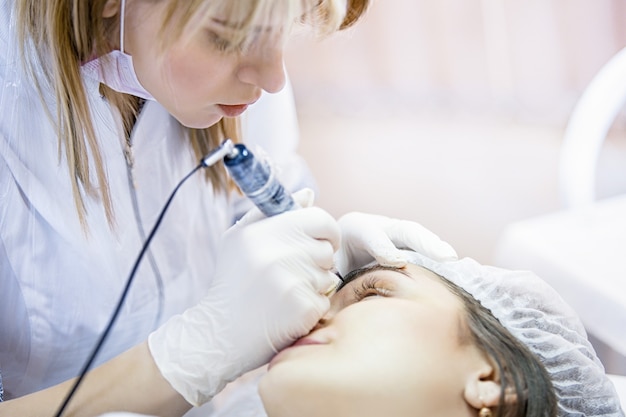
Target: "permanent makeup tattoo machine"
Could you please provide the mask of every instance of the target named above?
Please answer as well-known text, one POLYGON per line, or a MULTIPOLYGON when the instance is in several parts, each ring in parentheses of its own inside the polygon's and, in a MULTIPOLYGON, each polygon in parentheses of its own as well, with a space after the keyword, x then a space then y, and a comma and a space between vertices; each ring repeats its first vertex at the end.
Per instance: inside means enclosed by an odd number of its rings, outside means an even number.
POLYGON ((291 196, 280 183, 276 177, 268 162, 257 158, 242 144, 235 144, 228 138, 220 146, 203 158, 202 164, 207 167, 212 165, 223 158, 224 165, 233 180, 244 194, 258 207, 260 211, 268 217, 296 208, 296 204, 291 196))

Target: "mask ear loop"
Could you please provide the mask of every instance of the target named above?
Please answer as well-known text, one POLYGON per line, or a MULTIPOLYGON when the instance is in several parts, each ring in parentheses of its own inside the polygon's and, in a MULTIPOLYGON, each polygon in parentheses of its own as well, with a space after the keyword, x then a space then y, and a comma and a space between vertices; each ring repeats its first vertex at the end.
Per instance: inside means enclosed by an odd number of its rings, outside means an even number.
POLYGON ((124 52, 124 40, 125 18, 125 8, 126 0, 121 0, 120 21, 120 49, 123 54, 124 52))

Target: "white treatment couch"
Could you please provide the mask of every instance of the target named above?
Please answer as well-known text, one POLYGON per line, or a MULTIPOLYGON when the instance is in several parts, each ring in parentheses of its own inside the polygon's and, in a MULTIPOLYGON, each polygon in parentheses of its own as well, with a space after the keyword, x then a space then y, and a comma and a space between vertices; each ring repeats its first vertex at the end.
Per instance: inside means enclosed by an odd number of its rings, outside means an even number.
MULTIPOLYGON (((532 270, 552 285, 579 314, 600 356, 609 372, 626 375, 626 193, 603 199, 596 198, 596 172, 599 154, 613 121, 626 104, 626 47, 613 57, 593 79, 578 101, 566 128, 560 156, 559 169, 560 188, 564 207, 560 211, 523 220, 507 225, 497 245, 493 263, 506 268, 532 270)), ((626 376, 615 376, 614 380, 622 399, 622 404, 626 404, 626 376)))

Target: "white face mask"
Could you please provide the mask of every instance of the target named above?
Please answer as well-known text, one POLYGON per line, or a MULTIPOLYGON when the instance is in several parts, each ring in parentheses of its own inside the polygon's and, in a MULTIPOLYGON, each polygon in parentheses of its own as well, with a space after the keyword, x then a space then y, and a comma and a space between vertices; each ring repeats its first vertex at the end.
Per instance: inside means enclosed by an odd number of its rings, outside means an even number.
POLYGON ((113 50, 107 54, 90 61, 81 66, 81 70, 85 76, 95 79, 116 91, 136 96, 148 100, 155 100, 153 96, 141 85, 136 75, 133 64, 132 57, 124 52, 125 0, 122 0, 121 4, 120 33, 120 50, 113 50))

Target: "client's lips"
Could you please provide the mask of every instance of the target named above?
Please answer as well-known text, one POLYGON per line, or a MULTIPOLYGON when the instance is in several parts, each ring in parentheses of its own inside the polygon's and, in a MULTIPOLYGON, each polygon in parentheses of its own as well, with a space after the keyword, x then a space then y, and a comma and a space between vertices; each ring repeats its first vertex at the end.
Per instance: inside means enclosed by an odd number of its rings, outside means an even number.
POLYGON ((218 106, 222 111, 226 117, 235 117, 240 115, 248 108, 248 104, 232 105, 218 104, 218 106))
POLYGON ((288 347, 282 350, 275 355, 269 363, 268 370, 274 365, 280 361, 283 356, 284 352, 300 346, 325 344, 326 343, 310 338, 301 338, 294 343, 288 347))
POLYGON ((323 344, 322 342, 315 340, 311 338, 301 338, 291 345, 291 347, 306 345, 323 344))

